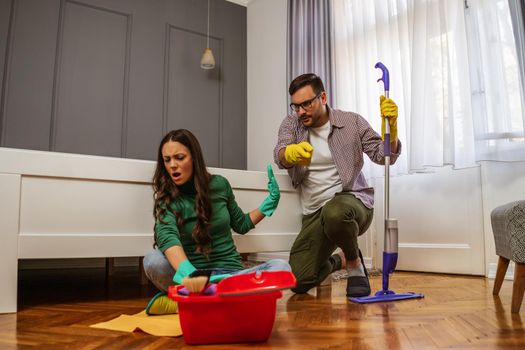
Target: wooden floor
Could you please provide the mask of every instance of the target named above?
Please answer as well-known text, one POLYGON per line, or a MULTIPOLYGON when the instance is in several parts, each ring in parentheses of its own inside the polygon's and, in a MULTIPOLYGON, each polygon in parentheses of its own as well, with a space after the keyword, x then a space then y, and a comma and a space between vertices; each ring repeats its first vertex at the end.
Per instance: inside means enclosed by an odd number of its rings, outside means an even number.
MULTIPOLYGON (((391 279, 391 287, 397 292, 412 291, 425 294, 425 299, 363 305, 349 303, 345 297, 345 280, 313 290, 308 295, 295 295, 288 290, 278 302, 276 319, 271 337, 266 343, 216 345, 200 347, 206 349, 268 348, 273 349, 525 349, 524 306, 519 314, 510 314, 511 282, 505 280, 499 297, 492 297, 492 280, 478 277, 396 272, 391 279)), ((123 314, 130 314, 142 311, 155 290, 150 286, 140 286, 136 269, 117 269, 114 276, 107 282, 102 269, 85 269, 54 271, 19 271, 19 313, 0 315, 0 349, 173 349, 188 348, 182 338, 162 338, 140 333, 126 333, 90 328, 89 325, 111 319, 123 314)), ((379 290, 381 281, 379 276, 371 279, 373 291, 379 290)))

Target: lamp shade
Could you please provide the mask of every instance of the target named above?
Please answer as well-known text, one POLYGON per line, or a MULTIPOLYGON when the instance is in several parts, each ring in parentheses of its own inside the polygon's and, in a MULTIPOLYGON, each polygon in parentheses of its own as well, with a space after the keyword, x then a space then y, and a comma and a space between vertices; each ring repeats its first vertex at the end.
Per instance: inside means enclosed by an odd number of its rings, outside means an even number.
POLYGON ((213 69, 215 66, 215 60, 211 49, 209 48, 205 48, 200 63, 200 67, 203 69, 213 69))

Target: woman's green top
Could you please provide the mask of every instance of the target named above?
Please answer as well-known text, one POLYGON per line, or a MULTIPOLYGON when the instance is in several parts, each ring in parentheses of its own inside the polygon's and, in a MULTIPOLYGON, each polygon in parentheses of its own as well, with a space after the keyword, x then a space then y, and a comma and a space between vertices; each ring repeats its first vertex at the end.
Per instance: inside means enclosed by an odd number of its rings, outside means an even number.
POLYGON ((189 260, 197 269, 210 268, 225 268, 242 269, 241 258, 234 244, 231 229, 237 233, 244 234, 255 227, 249 216, 244 213, 235 200, 232 189, 227 179, 219 175, 212 175, 209 185, 209 199, 211 203, 211 217, 208 231, 211 237, 211 252, 207 259, 202 253, 196 253, 196 244, 192 237, 192 231, 196 223, 197 218, 195 208, 195 201, 196 193, 193 180, 179 187, 180 194, 171 204, 171 210, 178 213, 183 218, 184 222, 181 228, 177 228, 175 215, 168 210, 162 218, 163 223, 157 220, 155 227, 156 241, 159 249, 163 252, 170 247, 178 245, 182 246, 189 260))

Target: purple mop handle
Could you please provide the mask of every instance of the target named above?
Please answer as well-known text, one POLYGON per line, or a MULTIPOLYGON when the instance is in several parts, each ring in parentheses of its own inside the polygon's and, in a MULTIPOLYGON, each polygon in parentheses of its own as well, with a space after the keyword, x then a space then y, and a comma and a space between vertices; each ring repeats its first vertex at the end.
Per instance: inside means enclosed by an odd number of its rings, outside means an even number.
MULTIPOLYGON (((395 247, 393 246, 394 242, 389 239, 393 233, 389 231, 388 222, 389 224, 389 170, 391 150, 390 147, 390 130, 388 121, 385 121, 384 144, 385 166, 385 194, 384 205, 385 227, 385 249, 383 253, 383 259, 382 284, 383 290, 377 293, 384 293, 389 294, 393 293, 388 289, 389 285, 389 274, 394 272, 397 262, 398 255, 397 250, 397 237, 395 240, 395 247)), ((379 68, 382 72, 382 77, 376 81, 383 81, 384 87, 384 94, 387 99, 389 96, 389 71, 383 63, 377 62, 374 68, 379 68)))
POLYGON ((379 62, 377 62, 375 66, 375 68, 378 68, 382 70, 382 77, 377 80, 377 82, 382 81, 383 80, 385 93, 388 93, 389 89, 389 72, 385 65, 383 63, 379 62))
MULTIPOLYGON (((377 62, 375 66, 375 68, 377 68, 381 69, 382 73, 382 77, 377 80, 377 82, 382 81, 383 81, 384 87, 384 94, 387 99, 389 96, 389 72, 387 68, 383 63, 379 62, 377 62)), ((384 152, 385 156, 390 156, 391 152, 390 147, 390 134, 389 125, 387 124, 384 137, 384 152)))

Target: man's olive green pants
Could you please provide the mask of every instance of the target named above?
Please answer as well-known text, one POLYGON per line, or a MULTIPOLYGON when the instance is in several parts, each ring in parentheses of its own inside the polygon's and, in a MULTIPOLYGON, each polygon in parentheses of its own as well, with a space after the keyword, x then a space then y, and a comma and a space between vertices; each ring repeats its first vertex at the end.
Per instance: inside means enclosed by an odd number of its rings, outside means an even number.
POLYGON ((296 287, 292 290, 296 293, 305 293, 310 289, 318 285, 331 273, 341 268, 341 260, 338 255, 331 256, 337 247, 341 248, 347 260, 354 260, 358 258, 358 245, 357 238, 367 230, 371 223, 373 215, 373 209, 367 209, 359 199, 347 192, 342 192, 337 194, 321 208, 312 214, 304 215, 302 221, 302 227, 290 251, 290 264, 297 281, 296 287))

